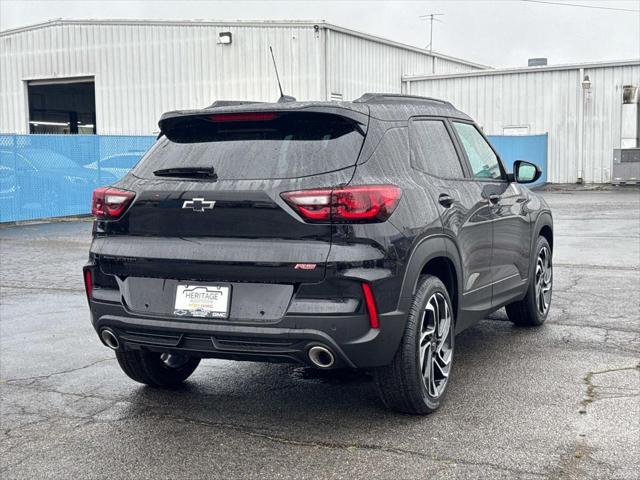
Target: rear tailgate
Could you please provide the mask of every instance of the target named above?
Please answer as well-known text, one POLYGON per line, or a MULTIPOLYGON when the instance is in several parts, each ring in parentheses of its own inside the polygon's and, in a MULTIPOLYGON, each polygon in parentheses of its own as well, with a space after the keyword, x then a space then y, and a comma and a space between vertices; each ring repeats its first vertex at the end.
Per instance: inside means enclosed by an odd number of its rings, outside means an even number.
MULTIPOLYGON (((133 203, 119 220, 96 222, 92 252, 96 255, 103 273, 117 276, 124 294, 139 291, 151 285, 146 279, 164 279, 162 290, 174 288, 172 280, 209 282, 276 283, 282 286, 281 296, 290 298, 292 290, 297 284, 317 282, 323 280, 334 227, 329 223, 305 223, 279 195, 283 192, 347 184, 352 176, 364 138, 365 124, 332 113, 303 111, 279 112, 272 116, 187 116, 184 122, 173 119, 165 127, 167 136, 160 139, 135 169, 115 187, 135 192, 133 203), (214 175, 189 174, 182 171, 174 174, 175 169, 185 167, 207 169, 213 167, 214 175)), ((159 298, 144 307, 148 312, 167 313, 159 298)), ((277 292, 269 291, 269 297, 278 296, 277 292)), ((136 302, 132 296, 128 302, 130 306, 136 302)))
POLYGON ((114 222, 98 222, 92 248, 93 253, 100 255, 102 272, 122 276, 149 276, 153 277, 219 281, 248 281, 293 283, 320 281, 324 276, 325 262, 329 253, 334 226, 330 224, 310 224, 303 221, 280 196, 281 191, 307 189, 320 184, 338 184, 347 182, 351 177, 350 169, 310 178, 277 182, 277 186, 271 185, 250 189, 247 181, 228 182, 220 181, 208 186, 192 182, 163 182, 162 186, 143 180, 137 180, 127 185, 138 192, 133 204, 121 220, 114 222), (200 211, 183 207, 200 198, 205 202, 215 202, 213 208, 200 211))

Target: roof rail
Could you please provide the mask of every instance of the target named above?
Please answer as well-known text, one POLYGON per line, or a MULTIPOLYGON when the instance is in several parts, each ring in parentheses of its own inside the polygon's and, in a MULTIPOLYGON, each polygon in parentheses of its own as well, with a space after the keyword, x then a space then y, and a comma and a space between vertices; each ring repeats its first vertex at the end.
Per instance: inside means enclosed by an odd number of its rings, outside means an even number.
POLYGON ((359 98, 353 101, 355 103, 386 104, 392 103, 397 104, 408 104, 431 103, 437 103, 453 107, 451 103, 443 100, 429 97, 415 96, 411 95, 384 93, 365 93, 359 98))
POLYGON ((256 104, 263 103, 265 102, 251 101, 229 100, 218 100, 213 103, 206 108, 210 108, 223 107, 236 106, 250 104, 256 104))

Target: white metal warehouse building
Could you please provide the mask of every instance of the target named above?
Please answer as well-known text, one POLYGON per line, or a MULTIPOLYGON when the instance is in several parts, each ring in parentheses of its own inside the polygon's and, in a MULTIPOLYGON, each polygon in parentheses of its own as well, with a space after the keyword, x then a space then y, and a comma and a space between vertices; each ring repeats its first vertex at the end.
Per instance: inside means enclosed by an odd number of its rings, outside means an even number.
POLYGON ((64 20, 57 20, 0 33, 0 133, 58 133, 149 134, 157 130, 157 121, 161 113, 169 110, 205 107, 216 100, 241 100, 274 101, 279 96, 268 46, 273 47, 285 93, 301 100, 351 100, 366 92, 401 92, 402 74, 458 72, 473 71, 487 67, 481 65, 321 22, 284 21, 268 22, 64 20), (67 124, 73 125, 72 131, 63 131, 67 124))
POLYGON ((522 68, 496 69, 326 23, 309 21, 189 21, 55 20, 40 24, 0 32, 0 134, 49 133, 96 133, 106 135, 149 135, 157 131, 157 120, 164 111, 205 107, 216 100, 275 101, 279 95, 268 46, 273 47, 285 93, 301 100, 352 100, 367 92, 405 93, 446 99, 475 119, 488 135, 526 135, 547 134, 546 181, 554 183, 608 183, 612 178, 614 148, 636 148, 634 169, 640 170, 640 110, 637 103, 640 84, 640 60, 522 68), (635 105, 624 104, 624 97, 632 89, 635 105))
POLYGON ((553 183, 609 183, 612 178, 613 149, 640 147, 640 112, 638 106, 638 89, 640 85, 640 59, 627 61, 489 70, 450 74, 420 75, 403 75, 403 92, 446 99, 476 120, 487 135, 523 135, 548 134, 548 164, 547 181, 553 183))

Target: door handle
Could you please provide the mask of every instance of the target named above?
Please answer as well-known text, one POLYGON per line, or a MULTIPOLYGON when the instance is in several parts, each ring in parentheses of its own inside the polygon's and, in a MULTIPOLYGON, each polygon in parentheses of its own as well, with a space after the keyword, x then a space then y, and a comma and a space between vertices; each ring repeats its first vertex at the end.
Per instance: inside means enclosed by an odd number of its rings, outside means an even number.
POLYGON ((500 201, 501 198, 500 195, 495 194, 491 194, 488 198, 490 202, 491 203, 495 205, 496 204, 500 201))
POLYGON ((454 203, 454 199, 450 196, 447 194, 445 194, 444 193, 439 196, 438 201, 440 204, 446 208, 448 208, 454 203))

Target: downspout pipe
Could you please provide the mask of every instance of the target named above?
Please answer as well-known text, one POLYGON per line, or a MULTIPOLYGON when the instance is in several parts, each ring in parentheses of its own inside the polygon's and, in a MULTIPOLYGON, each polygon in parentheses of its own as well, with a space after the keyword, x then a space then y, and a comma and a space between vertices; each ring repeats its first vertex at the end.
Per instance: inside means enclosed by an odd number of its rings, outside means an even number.
POLYGON ((323 53, 324 83, 324 100, 326 101, 330 100, 331 87, 330 82, 331 80, 330 63, 329 55, 330 29, 323 25, 324 38, 323 53))
POLYGON ((584 130, 584 109, 585 93, 582 84, 584 76, 584 68, 579 68, 579 76, 577 84, 579 92, 578 119, 578 174, 576 183, 582 184, 585 180, 584 175, 584 171, 585 167, 584 162, 583 146, 584 130))

